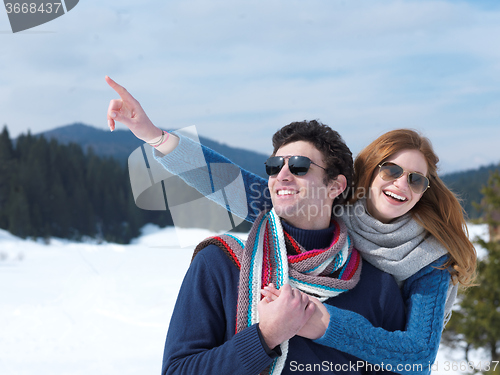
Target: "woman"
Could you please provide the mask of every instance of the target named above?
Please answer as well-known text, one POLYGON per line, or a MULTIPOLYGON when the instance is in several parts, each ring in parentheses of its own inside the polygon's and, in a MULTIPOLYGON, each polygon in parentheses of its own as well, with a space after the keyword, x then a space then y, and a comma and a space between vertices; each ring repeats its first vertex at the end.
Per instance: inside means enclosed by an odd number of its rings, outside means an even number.
MULTIPOLYGON (((458 285, 471 286, 476 264, 476 253, 468 237, 463 211, 456 197, 446 187, 437 175, 437 159, 428 140, 411 130, 402 129, 386 133, 373 142, 358 155, 354 164, 355 176, 353 194, 347 204, 338 207, 337 213, 347 225, 355 246, 370 263, 394 276, 400 285, 407 309, 407 325, 405 331, 390 332, 374 327, 359 314, 329 306, 321 306, 328 319, 317 324, 318 330, 299 333, 324 345, 334 347, 371 363, 384 364, 384 369, 401 373, 429 373, 436 356, 445 319, 450 313, 458 285)), ((123 88, 107 77, 107 82, 122 98, 111 101, 108 111, 109 127, 114 130, 115 120, 126 124, 137 137, 149 143, 164 155, 158 154, 157 159, 172 172, 176 172, 175 168, 186 168, 178 163, 187 163, 191 141, 182 137, 172 137, 154 126, 135 99, 123 88)), ((261 177, 242 171, 247 191, 248 212, 237 205, 233 212, 250 220, 262 209, 270 206, 265 191, 267 184, 261 177)), ((204 149, 208 163, 229 161, 208 149, 204 149)), ((210 187, 198 185, 200 180, 194 179, 189 182, 202 192, 209 192, 210 187)), ((271 288, 264 292, 269 298, 278 292, 271 288)))
POLYGON ((475 250, 467 235, 465 222, 459 202, 438 177, 436 171, 437 158, 428 140, 411 130, 400 129, 385 133, 360 152, 355 161, 355 176, 353 197, 340 213, 349 230, 355 246, 365 259, 377 267, 393 275, 402 286, 402 292, 407 308, 407 324, 405 332, 388 332, 374 328, 360 317, 347 311, 326 307, 330 316, 329 324, 324 334, 315 341, 339 349, 374 363, 390 363, 394 372, 411 373, 417 369, 413 364, 421 364, 424 370, 429 370, 436 356, 445 319, 450 315, 457 284, 471 285, 476 264, 475 250))

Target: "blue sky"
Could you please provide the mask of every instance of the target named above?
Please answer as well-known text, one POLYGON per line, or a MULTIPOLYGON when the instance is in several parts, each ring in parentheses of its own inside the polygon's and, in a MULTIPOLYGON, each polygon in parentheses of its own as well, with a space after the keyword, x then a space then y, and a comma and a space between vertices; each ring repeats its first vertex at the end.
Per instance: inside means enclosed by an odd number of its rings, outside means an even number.
POLYGON ((270 137, 280 127, 296 120, 318 119, 339 131, 355 154, 383 132, 402 127, 418 129, 431 139, 441 160, 441 171, 448 172, 500 162, 500 1, 377 0, 269 1, 246 0, 140 1, 110 1, 82 0, 72 11, 53 21, 30 30, 12 35, 6 12, 0 12, 0 125, 7 124, 13 138, 29 129, 34 133, 76 122, 82 122, 105 129, 107 103, 116 96, 103 79, 109 75, 128 89, 141 103, 155 124, 166 129, 195 125, 200 134, 232 145, 270 153, 270 137))

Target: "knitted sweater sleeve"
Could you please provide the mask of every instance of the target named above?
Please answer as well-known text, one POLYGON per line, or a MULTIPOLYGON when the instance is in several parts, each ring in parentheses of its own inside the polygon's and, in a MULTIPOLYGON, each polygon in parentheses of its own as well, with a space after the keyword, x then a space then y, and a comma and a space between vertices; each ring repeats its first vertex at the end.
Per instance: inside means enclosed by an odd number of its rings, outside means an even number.
POLYGON ((267 184, 267 180, 234 164, 230 160, 211 149, 198 143, 183 135, 173 132, 179 139, 179 144, 173 151, 166 155, 153 150, 155 159, 170 173, 177 175, 189 185, 230 212, 252 223, 262 210, 270 210, 271 202, 267 184))
POLYGON ((258 374, 274 361, 267 353, 259 337, 256 324, 238 333, 234 333, 236 306, 237 281, 230 269, 235 267, 217 246, 211 245, 200 252, 194 259, 186 275, 180 290, 170 323, 165 346, 162 370, 162 375, 224 374, 253 375, 258 374))
POLYGON ((407 280, 403 287, 403 298, 406 304, 407 318, 405 331, 390 332, 374 326, 363 317, 353 312, 326 305, 330 315, 329 325, 324 335, 314 342, 346 352, 374 364, 384 363, 386 370, 388 365, 392 366, 392 371, 404 374, 423 374, 430 373, 430 367, 434 362, 439 346, 443 326, 445 301, 450 280, 449 271, 434 268, 444 263, 442 257, 432 264, 424 268, 407 280))

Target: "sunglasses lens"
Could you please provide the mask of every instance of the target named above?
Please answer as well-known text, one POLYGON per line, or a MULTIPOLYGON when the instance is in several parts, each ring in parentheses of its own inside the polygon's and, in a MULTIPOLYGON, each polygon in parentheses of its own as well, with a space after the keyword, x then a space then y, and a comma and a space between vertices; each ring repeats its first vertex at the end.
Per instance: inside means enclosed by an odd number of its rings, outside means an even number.
POLYGON ((417 173, 410 173, 409 176, 409 184, 414 193, 419 194, 425 191, 427 188, 429 184, 429 180, 424 176, 417 173))
MULTIPOLYGON (((400 178, 404 173, 403 168, 396 164, 388 162, 384 162, 380 167, 379 174, 382 179, 386 181, 392 181, 400 178)), ((427 177, 418 173, 413 172, 408 174, 408 183, 413 192, 417 194, 421 194, 426 190, 429 185, 429 181, 427 177)))
POLYGON ((403 175, 404 171, 400 166, 392 163, 385 163, 380 167, 379 174, 380 176, 383 180, 388 181, 396 180, 397 179, 403 175))
POLYGON ((298 176, 302 176, 304 175, 308 172, 311 162, 307 157, 299 156, 294 156, 289 159, 288 164, 291 173, 298 176))
POLYGON ((266 172, 269 176, 277 174, 280 172, 284 164, 284 159, 281 157, 271 157, 265 162, 266 168, 266 172))
MULTIPOLYGON (((311 162, 309 158, 302 156, 293 156, 288 159, 288 166, 291 173, 298 176, 302 176, 308 173, 311 162)), ((265 162, 266 168, 266 173, 270 176, 275 175, 279 173, 283 167, 285 163, 285 159, 282 157, 271 157, 265 162)))

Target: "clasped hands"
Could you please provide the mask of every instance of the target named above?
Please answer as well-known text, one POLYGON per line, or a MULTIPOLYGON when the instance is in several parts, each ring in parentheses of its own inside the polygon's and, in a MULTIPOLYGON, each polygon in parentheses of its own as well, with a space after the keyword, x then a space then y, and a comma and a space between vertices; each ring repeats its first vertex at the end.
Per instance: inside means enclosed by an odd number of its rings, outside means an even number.
POLYGON ((258 308, 260 321, 259 326, 266 342, 270 348, 274 347, 291 338, 296 335, 311 339, 318 339, 324 334, 328 325, 330 316, 324 305, 318 299, 291 287, 289 284, 286 284, 278 291, 273 284, 270 284, 260 291, 264 297, 259 303, 258 308))

